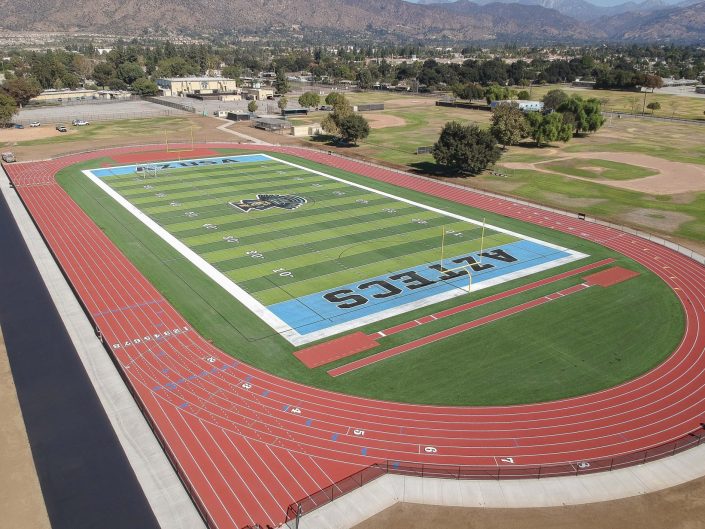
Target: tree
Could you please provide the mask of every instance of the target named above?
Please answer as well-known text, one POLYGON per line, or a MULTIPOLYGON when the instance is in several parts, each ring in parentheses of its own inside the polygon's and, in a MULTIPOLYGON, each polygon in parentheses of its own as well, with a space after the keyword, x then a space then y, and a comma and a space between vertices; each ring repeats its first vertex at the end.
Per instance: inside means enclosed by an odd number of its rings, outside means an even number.
POLYGON ((454 121, 445 124, 438 140, 434 145, 432 151, 436 163, 458 173, 478 174, 492 164, 499 160, 501 154, 495 139, 489 130, 483 130, 474 124, 465 125, 454 121))
POLYGON ((303 107, 312 108, 318 107, 320 103, 320 96, 314 92, 309 91, 301 95, 298 99, 299 104, 303 107))
POLYGON ((495 139, 506 149, 507 146, 517 144, 520 140, 529 136, 530 129, 523 111, 519 109, 518 104, 502 104, 498 105, 493 109, 490 130, 495 139))
POLYGON ((251 100, 248 104, 247 108, 249 113, 255 113, 258 107, 257 103, 255 100, 251 100))
POLYGON ((526 115, 531 130, 530 137, 536 141, 537 147, 552 141, 561 141, 565 142, 569 141, 573 133, 573 123, 564 121, 563 116, 557 112, 545 115, 537 112, 533 112, 526 115))
POLYGON ((289 83, 283 70, 279 69, 276 73, 276 77, 274 81, 273 85, 275 89, 276 93, 283 95, 289 92, 290 88, 289 83))
POLYGON ((157 65, 159 75, 166 77, 184 77, 190 75, 196 75, 200 73, 200 69, 198 65, 181 57, 176 56, 160 60, 157 65))
POLYGON ((221 72, 222 76, 226 78, 235 79, 239 79, 241 75, 242 71, 241 67, 238 65, 231 65, 223 68, 221 72))
POLYGON ((544 106, 545 110, 556 110, 562 104, 570 98, 567 93, 562 90, 558 89, 548 91, 542 99, 544 106))
POLYGON ((10 123, 14 115, 18 110, 16 101, 13 97, 8 94, 0 92, 0 124, 6 125, 10 123))
POLYGON ((507 100, 512 99, 516 97, 516 93, 512 90, 507 87, 501 86, 497 84, 493 84, 485 89, 485 99, 489 105, 492 101, 507 100))
POLYGON ((347 98, 342 94, 338 92, 330 92, 325 99, 326 104, 334 107, 338 104, 343 104, 347 103, 347 98))
POLYGON ((97 85, 104 87, 108 85, 110 80, 116 77, 116 73, 115 69, 112 64, 107 62, 103 62, 95 66, 92 76, 97 85))
POLYGON ((369 69, 364 68, 359 71, 356 78, 357 84, 359 88, 364 90, 369 89, 373 86, 373 80, 372 75, 369 69))
POLYGON ((287 106, 288 102, 288 100, 286 97, 282 96, 277 103, 278 108, 283 112, 287 106))
POLYGON ((136 80, 132 83, 131 90, 135 93, 139 95, 146 96, 152 96, 156 95, 159 91, 157 84, 153 81, 146 78, 141 78, 136 80))
POLYGON ((583 133, 594 132, 600 128, 604 122, 604 118, 601 113, 601 102, 595 98, 584 100, 579 96, 576 95, 565 100, 556 110, 565 116, 571 115, 570 119, 566 118, 563 122, 572 122, 576 134, 583 133))
POLYGON ((659 102, 651 102, 645 107, 652 111, 652 116, 654 113, 654 111, 662 109, 661 108, 661 106, 659 102))
POLYGON ((356 144, 358 140, 366 138, 370 132, 370 127, 368 121, 361 115, 357 113, 352 113, 339 119, 337 123, 338 128, 341 139, 347 143, 351 143, 356 144))
POLYGON ((75 54, 72 59, 71 68, 74 73, 80 78, 81 82, 85 82, 86 80, 90 78, 93 70, 93 65, 90 60, 83 55, 79 54, 75 54))
POLYGON ((14 99, 16 103, 20 108, 28 103, 29 100, 37 96, 41 93, 42 89, 40 85, 34 78, 18 77, 18 78, 5 81, 2 86, 2 91, 14 99))
POLYGON ((464 100, 481 99, 485 96, 485 91, 482 86, 476 83, 468 83, 464 85, 459 83, 452 86, 452 90, 454 95, 459 98, 464 100))
POLYGON ((138 63, 132 62, 127 62, 120 65, 117 70, 117 77, 123 81, 128 85, 130 85, 138 79, 145 77, 145 74, 142 68, 138 63))
POLYGON ((113 78, 108 80, 108 87, 112 90, 125 90, 129 87, 128 86, 122 79, 115 77, 113 78))
POLYGON ((524 90, 523 90, 519 92, 517 96, 519 100, 523 100, 526 101, 530 99, 530 95, 528 91, 524 90))

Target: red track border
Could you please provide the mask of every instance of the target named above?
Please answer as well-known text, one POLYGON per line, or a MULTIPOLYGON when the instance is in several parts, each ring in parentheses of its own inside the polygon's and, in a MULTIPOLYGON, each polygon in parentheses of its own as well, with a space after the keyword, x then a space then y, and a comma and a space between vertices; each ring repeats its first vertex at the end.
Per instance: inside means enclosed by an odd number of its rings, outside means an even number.
POLYGON ((153 150, 155 146, 133 147, 67 156, 54 160, 5 166, 30 214, 112 355, 113 359, 210 528, 229 529, 253 523, 274 525, 284 518, 288 505, 377 462, 389 460, 403 468, 443 468, 494 468, 498 473, 547 465, 574 467, 576 462, 619 458, 678 440, 698 429, 705 411, 705 266, 675 251, 619 230, 526 205, 306 149, 226 144, 203 144, 202 148, 240 148, 289 154, 588 239, 626 255, 659 275, 674 291, 684 308, 686 327, 682 342, 667 360, 645 375, 610 389, 570 399, 529 405, 500 407, 447 407, 412 405, 377 401, 333 393, 288 381, 233 360, 197 334, 54 181, 55 172, 74 163, 111 154, 153 150))

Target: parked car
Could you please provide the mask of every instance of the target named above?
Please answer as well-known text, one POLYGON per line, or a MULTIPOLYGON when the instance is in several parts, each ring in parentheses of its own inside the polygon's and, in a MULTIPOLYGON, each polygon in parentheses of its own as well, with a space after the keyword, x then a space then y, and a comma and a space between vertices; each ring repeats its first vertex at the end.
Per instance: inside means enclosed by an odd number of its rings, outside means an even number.
POLYGON ((90 124, 89 122, 81 119, 76 119, 78 120, 73 120, 72 123, 75 126, 85 126, 90 124))
POLYGON ((7 163, 11 163, 16 161, 16 159, 13 153, 11 152, 3 152, 1 155, 2 160, 7 163))
POLYGON ((38 127, 42 124, 38 121, 33 121, 30 123, 30 127, 38 127))
POLYGON ((56 130, 60 132, 67 132, 67 129, 65 125, 61 124, 57 124, 56 126, 56 130))
POLYGON ((14 128, 17 129, 24 129, 24 125, 20 124, 14 124, 14 128))

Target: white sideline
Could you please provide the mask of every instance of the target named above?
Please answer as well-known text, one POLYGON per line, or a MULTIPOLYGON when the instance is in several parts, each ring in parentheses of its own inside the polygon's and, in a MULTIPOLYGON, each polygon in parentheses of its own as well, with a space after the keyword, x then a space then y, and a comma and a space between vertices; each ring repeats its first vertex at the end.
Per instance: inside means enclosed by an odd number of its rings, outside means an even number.
POLYGON ((194 505, 104 348, 96 336, 92 327, 15 191, 11 187, 5 171, 0 168, 0 190, 4 196, 55 305, 100 401, 157 520, 162 529, 206 529, 205 525, 194 505))
MULTIPOLYGON (((259 301, 163 227, 94 173, 95 169, 87 169, 80 171, 104 192, 207 276, 293 345, 298 346, 335 335, 374 322, 415 309, 428 306, 460 295, 468 289, 456 289, 377 312, 309 333, 301 334, 259 301)), ((307 172, 428 211, 474 225, 484 227, 569 254, 563 258, 513 272, 475 285, 477 290, 529 275, 587 257, 586 254, 503 228, 405 198, 284 160, 270 154, 254 152, 246 156, 261 156, 298 169, 307 172)), ((131 164, 110 168, 135 167, 131 164)), ((222 157, 202 158, 202 160, 218 159, 222 157)), ((181 162, 198 161, 189 159, 181 162)))

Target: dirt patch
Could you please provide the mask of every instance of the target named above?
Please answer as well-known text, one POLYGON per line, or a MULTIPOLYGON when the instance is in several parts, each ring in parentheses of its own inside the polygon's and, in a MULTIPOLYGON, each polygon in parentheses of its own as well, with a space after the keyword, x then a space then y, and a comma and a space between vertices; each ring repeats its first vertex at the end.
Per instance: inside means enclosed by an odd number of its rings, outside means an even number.
POLYGON ((17 142, 27 141, 63 135, 71 134, 74 131, 70 131, 66 133, 61 133, 55 130, 54 126, 42 126, 38 127, 25 127, 24 129, 4 128, 0 129, 0 143, 7 144, 13 144, 17 142))
POLYGON ((621 222, 632 225, 644 226, 651 229, 663 232, 675 232, 679 227, 683 223, 694 220, 692 216, 682 213, 669 211, 646 209, 638 208, 618 216, 619 223, 621 222))
POLYGON ((558 194, 544 192, 543 194, 544 198, 558 205, 563 209, 574 209, 591 207, 606 201, 604 199, 594 198, 573 198, 558 194))
POLYGON ((409 97, 407 98, 391 99, 384 102, 385 106, 385 109, 395 108, 412 107, 420 107, 435 106, 435 99, 431 98, 417 98, 409 97))
POLYGON ((486 529, 614 529, 618 528, 661 529, 701 529, 705 527, 705 477, 685 484, 658 492, 625 499, 582 505, 547 508, 526 508, 504 509, 448 507, 430 506, 405 503, 396 504, 356 526, 355 529, 424 529, 436 527, 443 528, 486 529))
POLYGON ((371 129, 379 129, 383 128, 392 127, 402 126, 406 124, 406 122, 403 118, 396 116, 388 114, 365 114, 364 117, 369 121, 371 129))
POLYGON ((51 529, 38 480, 17 396, 1 331, 0 332, 0 415, 2 419, 0 423, 0 465, 2 469, 2 479, 0 479, 0 509, 3 527, 23 527, 37 529, 51 529))

